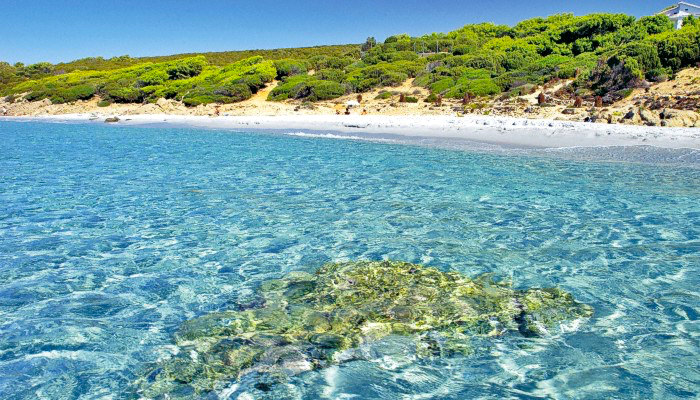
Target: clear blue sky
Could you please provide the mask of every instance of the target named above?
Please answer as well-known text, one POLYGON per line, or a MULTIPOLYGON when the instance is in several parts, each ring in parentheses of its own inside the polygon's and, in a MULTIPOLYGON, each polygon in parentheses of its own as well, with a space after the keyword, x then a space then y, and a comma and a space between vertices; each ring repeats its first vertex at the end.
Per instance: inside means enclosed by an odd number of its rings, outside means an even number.
POLYGON ((621 12, 639 16, 651 14, 671 4, 672 0, 577 0, 573 1, 537 0, 320 0, 311 1, 251 0, 1 0, 0 10, 0 60, 11 62, 67 61, 88 56, 112 56, 128 54, 132 56, 163 55, 176 53, 307 46, 327 44, 359 43, 371 35, 382 41, 386 36, 399 33, 418 35, 433 32, 447 32, 468 23, 491 22, 511 25, 523 19, 563 12, 573 12, 578 15, 594 12, 621 12))

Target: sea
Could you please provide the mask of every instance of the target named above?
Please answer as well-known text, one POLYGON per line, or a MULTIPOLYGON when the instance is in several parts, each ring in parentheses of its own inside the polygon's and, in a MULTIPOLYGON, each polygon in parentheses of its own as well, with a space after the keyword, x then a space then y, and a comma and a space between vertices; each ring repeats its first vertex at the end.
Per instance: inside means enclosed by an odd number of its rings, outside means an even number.
POLYGON ((366 357, 294 375, 271 393, 242 379, 223 383, 227 389, 187 395, 196 399, 698 399, 700 392, 700 152, 690 149, 667 150, 654 147, 531 149, 432 139, 346 135, 327 132, 211 130, 168 126, 111 126, 99 123, 0 122, 0 399, 143 399, 136 382, 173 353, 175 333, 185 321, 214 312, 239 309, 256 300, 262 283, 296 271, 312 272, 328 262, 363 260, 400 260, 472 276, 487 274, 511 282, 516 289, 559 287, 593 308, 592 317, 562 324, 541 337, 526 337, 516 332, 480 339, 478 352, 458 356, 421 358, 400 337, 367 344, 366 357))

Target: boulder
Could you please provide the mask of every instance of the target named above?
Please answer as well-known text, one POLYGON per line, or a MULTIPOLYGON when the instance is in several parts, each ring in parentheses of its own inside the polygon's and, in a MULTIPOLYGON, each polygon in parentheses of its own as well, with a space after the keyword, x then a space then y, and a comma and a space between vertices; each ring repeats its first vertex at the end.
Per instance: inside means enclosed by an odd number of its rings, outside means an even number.
POLYGON ((107 123, 115 123, 119 121, 119 118, 117 117, 107 117, 104 122, 107 123))
POLYGON ((639 115, 642 121, 647 125, 652 126, 659 126, 661 121, 659 116, 655 113, 649 110, 644 108, 640 108, 639 111, 639 115))
POLYGON ((593 315, 592 307, 576 301, 572 295, 558 288, 515 289, 509 282, 497 282, 487 275, 471 278, 456 272, 443 272, 435 268, 402 262, 359 262, 326 264, 313 273, 292 273, 279 279, 264 281, 259 289, 260 305, 242 310, 217 311, 184 322, 175 335, 173 356, 161 360, 143 373, 134 384, 143 398, 214 398, 213 390, 240 379, 263 391, 273 390, 263 378, 274 377, 276 383, 284 384, 287 379, 309 370, 327 368, 344 360, 363 359, 366 351, 358 346, 377 344, 381 339, 403 336, 411 342, 418 358, 469 355, 481 347, 486 339, 519 334, 526 340, 556 333, 561 325, 570 321, 583 321, 593 315))
POLYGON ((538 96, 538 104, 541 105, 545 103, 546 103, 546 97, 544 93, 542 91, 538 96))
POLYGON ((667 108, 666 108, 660 113, 660 117, 662 120, 671 119, 675 117, 675 113, 667 108))

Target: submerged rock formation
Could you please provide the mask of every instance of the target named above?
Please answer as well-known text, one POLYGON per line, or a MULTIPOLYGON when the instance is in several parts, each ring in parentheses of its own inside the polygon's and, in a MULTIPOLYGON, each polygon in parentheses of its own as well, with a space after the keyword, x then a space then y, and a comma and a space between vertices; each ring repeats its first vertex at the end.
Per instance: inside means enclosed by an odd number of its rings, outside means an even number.
POLYGON ((271 376, 278 381, 295 374, 351 359, 346 350, 392 335, 409 335, 416 338, 417 356, 446 356, 471 353, 470 336, 498 336, 512 330, 527 337, 544 334, 561 322, 591 315, 593 310, 589 306, 576 302, 570 294, 558 289, 544 289, 514 290, 509 284, 494 282, 488 275, 472 279, 455 272, 442 272, 434 268, 407 263, 390 261, 378 262, 362 261, 326 264, 313 274, 294 272, 281 279, 266 282, 260 287, 264 306, 242 311, 217 312, 184 322, 175 339, 180 352, 153 369, 139 384, 141 394, 150 399, 168 394, 168 398, 186 397, 214 390, 222 384, 252 373, 271 376))

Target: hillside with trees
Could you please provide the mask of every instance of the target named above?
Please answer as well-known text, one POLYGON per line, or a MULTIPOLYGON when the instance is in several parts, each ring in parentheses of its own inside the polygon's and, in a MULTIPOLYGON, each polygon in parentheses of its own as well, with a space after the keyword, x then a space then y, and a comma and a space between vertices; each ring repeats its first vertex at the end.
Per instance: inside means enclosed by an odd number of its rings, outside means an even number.
POLYGON ((99 97, 103 104, 155 102, 161 98, 178 100, 189 106, 213 103, 232 103, 248 99, 262 88, 276 82, 268 97, 270 101, 296 100, 311 101, 327 100, 353 93, 362 93, 379 88, 399 86, 411 78, 414 85, 430 90, 429 102, 439 98, 468 99, 497 96, 516 96, 532 92, 538 86, 559 78, 571 81, 564 89, 574 96, 610 103, 628 96, 631 89, 673 78, 677 71, 700 63, 700 21, 689 17, 681 30, 675 30, 667 16, 634 17, 621 14, 594 14, 583 16, 560 14, 548 17, 525 20, 512 27, 487 23, 468 25, 448 33, 434 33, 418 37, 402 34, 389 37, 381 44, 371 37, 362 45, 324 46, 307 48, 196 54, 143 58, 119 57, 109 59, 91 58, 58 64, 41 63, 30 65, 0 63, 0 93, 10 101, 49 99, 54 105, 99 97))

